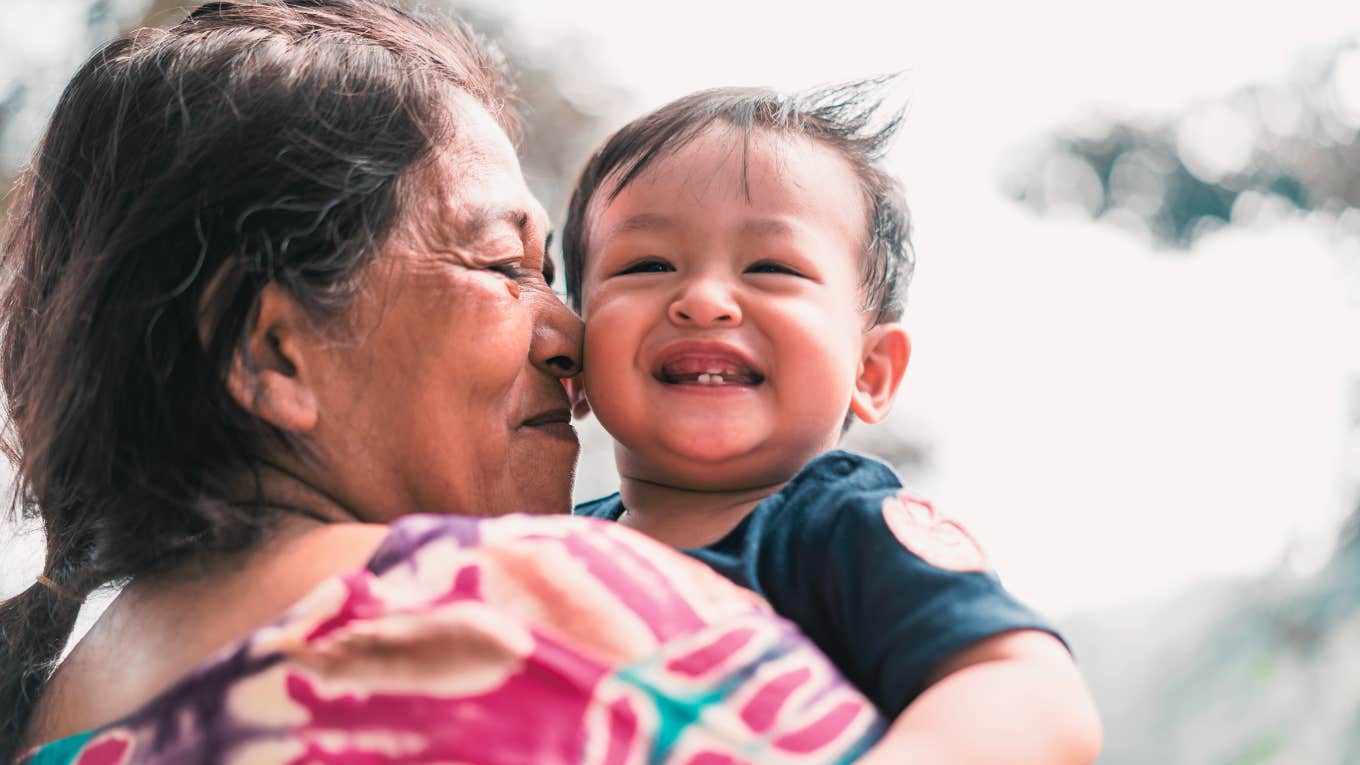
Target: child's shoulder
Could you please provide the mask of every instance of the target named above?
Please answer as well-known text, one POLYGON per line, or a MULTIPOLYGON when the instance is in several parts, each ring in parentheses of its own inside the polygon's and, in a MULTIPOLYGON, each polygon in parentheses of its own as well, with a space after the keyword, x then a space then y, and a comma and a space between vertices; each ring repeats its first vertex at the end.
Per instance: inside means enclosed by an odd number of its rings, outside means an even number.
POLYGON ((937 513, 931 503, 908 491, 890 466, 872 457, 839 450, 825 453, 810 462, 777 494, 757 506, 751 533, 801 543, 810 550, 840 548, 848 555, 874 548, 884 555, 905 552, 932 567, 960 571, 987 571, 990 567, 979 545, 958 521, 937 513))
POLYGON ((902 488, 902 482, 893 469, 886 463, 873 457, 844 450, 837 449, 823 453, 807 463, 788 484, 788 488, 797 488, 806 483, 813 482, 821 484, 833 483, 851 488, 873 489, 878 488, 902 488))
POLYGON ((811 512, 820 510, 841 511, 848 505, 879 504, 885 496, 897 494, 903 490, 903 482, 890 466, 875 458, 842 450, 833 450, 820 455, 809 462, 768 502, 769 510, 811 512))

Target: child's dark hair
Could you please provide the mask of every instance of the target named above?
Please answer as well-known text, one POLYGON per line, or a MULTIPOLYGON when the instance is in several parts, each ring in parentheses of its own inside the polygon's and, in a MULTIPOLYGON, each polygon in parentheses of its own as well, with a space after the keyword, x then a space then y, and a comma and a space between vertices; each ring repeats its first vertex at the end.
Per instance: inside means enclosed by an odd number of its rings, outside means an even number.
POLYGON ((891 76, 823 87, 787 96, 767 88, 721 88, 702 91, 681 98, 632 122, 612 134, 586 164, 579 177, 569 205, 562 243, 567 292, 573 307, 580 312, 588 235, 588 213, 593 199, 606 184, 610 202, 654 162, 676 152, 714 125, 727 125, 746 143, 760 132, 805 137, 837 152, 849 162, 864 192, 870 230, 866 232, 861 286, 867 312, 872 313, 874 325, 901 318, 914 265, 909 214, 899 182, 881 166, 882 157, 903 118, 901 110, 879 119, 884 102, 878 94, 891 76))

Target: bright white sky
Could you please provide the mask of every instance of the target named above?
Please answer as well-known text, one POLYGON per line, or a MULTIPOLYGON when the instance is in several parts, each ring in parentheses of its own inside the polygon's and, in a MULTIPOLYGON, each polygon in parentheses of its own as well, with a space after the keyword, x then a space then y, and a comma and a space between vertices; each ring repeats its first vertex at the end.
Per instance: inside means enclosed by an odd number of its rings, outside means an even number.
MULTIPOLYGON (((892 161, 907 183, 917 225, 918 271, 907 319, 916 350, 891 427, 910 428, 933 444, 931 471, 907 480, 974 529, 1012 589, 1050 613, 1115 606, 1186 587, 1201 576, 1247 574, 1278 564, 1291 544, 1303 570, 1322 558, 1334 524, 1351 500, 1344 466, 1360 463, 1360 445, 1348 441, 1346 375, 1360 372, 1360 245, 1347 258, 1322 224, 1303 221, 1209 237, 1188 257, 1152 252, 1134 238, 1082 220, 1040 220, 1000 197, 995 170, 1007 149, 1094 109, 1157 116, 1247 82, 1280 79, 1301 53, 1360 30, 1360 3, 1301 0, 1285 9, 1223 1, 1149 0, 1117 7, 1088 1, 963 4, 845 0, 825 5, 701 0, 668 5, 615 0, 497 0, 494 6, 519 19, 544 46, 575 35, 598 69, 634 94, 638 112, 699 88, 723 84, 765 84, 788 88, 902 70, 910 117, 892 161), (1351 303, 1346 303, 1343 267, 1349 267, 1351 303)), ((32 8, 24 35, 0 34, 0 45, 12 50, 44 37, 38 25, 71 3, 3 0, 6 14, 32 8)), ((597 432, 580 486, 583 495, 610 487, 607 447, 597 432)), ((22 569, 10 545, 3 568, 22 569)), ((71 25, 53 22, 51 40, 71 25)))
MULTIPOLYGON (((1088 2, 965 4, 848 0, 822 5, 701 0, 662 7, 610 0, 550 4, 520 0, 498 4, 545 45, 578 34, 593 64, 635 95, 638 113, 695 89, 723 84, 765 84, 787 89, 902 70, 910 117, 892 161, 907 184, 917 226, 918 270, 907 318, 916 349, 891 427, 917 429, 933 446, 930 472, 906 478, 974 529, 1011 587, 1049 613, 1113 606, 1182 589, 1201 577, 1250 574, 1289 559, 1300 571, 1318 565, 1350 497, 1342 462, 1360 462, 1360 448, 1348 443, 1346 374, 1360 372, 1360 289, 1345 299, 1342 266, 1360 263, 1360 246, 1346 259, 1324 225, 1302 221, 1205 238, 1190 257, 1154 252, 1131 236, 1078 219, 1040 220, 1002 198, 995 171, 1006 150, 1091 110, 1158 116, 1253 81, 1280 81, 1303 54, 1360 29, 1360 4, 1311 1, 1268 13, 1232 2, 1145 1, 1116 8, 1088 2)), ((613 487, 607 443, 595 435, 579 482, 582 496, 613 487)))

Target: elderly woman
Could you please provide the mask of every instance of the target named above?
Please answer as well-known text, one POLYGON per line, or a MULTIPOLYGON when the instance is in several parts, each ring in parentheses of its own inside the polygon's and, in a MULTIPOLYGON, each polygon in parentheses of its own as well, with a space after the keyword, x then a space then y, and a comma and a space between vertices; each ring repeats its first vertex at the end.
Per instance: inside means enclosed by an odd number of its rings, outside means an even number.
POLYGON ((5 245, 1 375, 12 418, 6 445, 18 468, 19 501, 46 529, 46 566, 31 588, 0 606, 0 762, 328 761, 600 762, 854 759, 882 730, 873 711, 805 640, 755 598, 688 560, 625 530, 577 519, 505 514, 566 511, 577 445, 560 380, 579 369, 579 323, 551 293, 545 214, 526 188, 509 138, 515 122, 497 67, 469 33, 362 0, 210 2, 173 28, 138 30, 105 46, 74 76, 12 201, 5 245), (53 670, 84 596, 109 581, 126 585, 98 623, 53 670))

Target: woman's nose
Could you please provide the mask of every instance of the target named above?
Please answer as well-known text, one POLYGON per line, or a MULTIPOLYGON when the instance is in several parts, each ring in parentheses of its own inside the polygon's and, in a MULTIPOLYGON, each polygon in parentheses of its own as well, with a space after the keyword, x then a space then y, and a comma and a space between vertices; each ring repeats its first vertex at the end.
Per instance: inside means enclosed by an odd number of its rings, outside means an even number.
POLYGON ((735 326, 740 324, 742 319, 741 309, 730 288, 716 279, 700 279, 686 283, 668 306, 668 316, 673 323, 684 326, 735 326))
POLYGON ((541 295, 542 305, 537 318, 530 349, 531 362, 542 371, 559 378, 572 377, 581 371, 583 324, 580 318, 552 293, 541 295))

